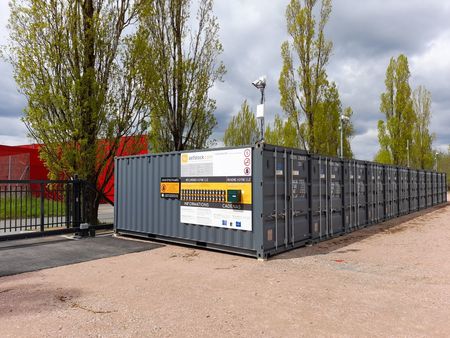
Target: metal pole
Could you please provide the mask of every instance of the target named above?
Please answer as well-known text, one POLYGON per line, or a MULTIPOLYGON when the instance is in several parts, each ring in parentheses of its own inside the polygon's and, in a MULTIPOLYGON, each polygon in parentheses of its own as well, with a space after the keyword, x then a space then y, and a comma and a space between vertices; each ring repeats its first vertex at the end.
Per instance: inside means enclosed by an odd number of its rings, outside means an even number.
POLYGON ((340 118, 340 157, 343 158, 343 120, 341 115, 340 118))
POLYGON ((409 140, 407 140, 407 167, 410 167, 410 157, 409 144, 409 140))
POLYGON ((73 211, 72 222, 72 227, 80 227, 81 221, 81 217, 80 196, 80 182, 78 178, 78 175, 74 175, 73 182, 73 193, 72 200, 73 206, 72 213, 73 211))
POLYGON ((260 126, 261 130, 260 132, 261 140, 259 141, 263 142, 264 140, 264 108, 265 96, 264 92, 266 84, 266 78, 267 77, 263 76, 258 79, 252 82, 253 86, 260 90, 261 95, 260 106, 259 108, 262 108, 262 111, 258 112, 257 110, 257 114, 259 120, 260 118, 260 126))
POLYGON ((319 228, 320 226, 319 233, 319 237, 322 238, 322 185, 321 166, 321 157, 319 156, 319 197, 319 228))
POLYGON ((274 171, 275 197, 275 249, 279 248, 278 247, 278 206, 277 202, 278 200, 277 181, 277 148, 275 148, 274 151, 274 171))
POLYGON ((40 231, 43 232, 45 231, 45 212, 44 197, 45 193, 44 186, 44 182, 41 181, 40 184, 40 231))
MULTIPOLYGON (((260 118, 261 122, 260 120, 261 136, 261 141, 264 141, 264 116, 260 118)), ((265 100, 264 87, 262 87, 261 89, 260 87, 261 95, 261 104, 263 104, 264 106, 265 100)))

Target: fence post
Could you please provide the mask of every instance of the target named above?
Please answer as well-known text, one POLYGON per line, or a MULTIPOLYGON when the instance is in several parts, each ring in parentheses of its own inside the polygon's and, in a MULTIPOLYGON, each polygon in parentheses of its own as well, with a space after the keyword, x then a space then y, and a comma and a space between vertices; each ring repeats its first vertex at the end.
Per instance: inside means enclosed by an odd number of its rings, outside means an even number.
POLYGON ((71 227, 70 226, 71 213, 70 194, 71 194, 70 183, 66 182, 65 185, 65 215, 66 221, 65 219, 66 227, 67 228, 71 227))
POLYGON ((74 175, 73 184, 73 227, 79 227, 80 225, 80 210, 81 212, 80 203, 80 182, 78 178, 78 175, 74 175))
POLYGON ((44 232, 44 228, 45 218, 44 219, 45 214, 44 197, 44 193, 45 193, 44 189, 44 185, 45 183, 41 181, 40 184, 40 231, 43 232, 44 232))

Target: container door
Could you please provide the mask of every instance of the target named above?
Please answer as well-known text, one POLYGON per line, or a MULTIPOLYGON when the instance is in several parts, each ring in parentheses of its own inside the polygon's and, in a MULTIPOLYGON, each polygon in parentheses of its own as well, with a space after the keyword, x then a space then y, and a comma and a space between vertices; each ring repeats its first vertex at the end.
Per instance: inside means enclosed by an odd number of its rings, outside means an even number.
POLYGON ((343 194, 344 192, 344 209, 345 219, 344 217, 345 230, 347 231, 351 230, 354 226, 355 222, 354 223, 355 215, 355 208, 354 204, 355 204, 354 190, 355 192, 354 183, 353 161, 345 161, 343 165, 344 175, 343 194))
POLYGON ((418 210, 418 200, 419 200, 418 196, 419 192, 418 181, 418 172, 419 171, 415 170, 413 172, 413 177, 412 188, 414 192, 414 197, 413 210, 418 210))
POLYGON ((432 185, 433 189, 432 194, 432 201, 433 205, 436 205, 437 203, 437 173, 432 173, 432 185))
POLYGON ((425 208, 426 204, 426 199, 425 182, 425 178, 424 173, 425 172, 421 171, 419 173, 419 209, 421 209, 425 208))
POLYGON ((328 166, 328 159, 320 157, 311 157, 311 204, 312 226, 312 239, 325 238, 329 235, 328 218, 328 184, 327 184, 329 175, 328 166))
POLYGON ((399 181, 399 198, 400 198, 399 202, 400 214, 405 214, 406 210, 406 180, 405 176, 406 170, 404 169, 399 169, 399 176, 400 174, 399 181))
POLYGON ((350 220, 351 220, 350 224, 352 229, 358 228, 358 212, 359 208, 358 193, 357 167, 356 161, 351 161, 349 165, 350 179, 350 198, 351 196, 350 205, 351 205, 350 212, 350 220))
POLYGON ((357 192, 358 210, 357 214, 358 226, 363 226, 367 224, 367 179, 366 181, 367 174, 366 170, 366 165, 359 163, 361 164, 357 164, 357 175, 356 177, 358 189, 357 192))
POLYGON ((414 178, 413 180, 414 171, 412 170, 408 170, 408 188, 409 186, 408 201, 409 203, 408 210, 410 213, 413 209, 414 211, 414 200, 415 196, 414 195, 414 178))
POLYGON ((376 183, 376 220, 379 221, 383 220, 385 218, 384 211, 384 195, 385 197, 384 188, 384 173, 383 166, 376 165, 376 173, 375 177, 376 183))
POLYGON ((330 173, 329 186, 330 184, 329 192, 330 190, 329 201, 330 199, 329 206, 330 211, 329 214, 330 219, 329 222, 329 232, 331 236, 341 233, 345 230, 343 222, 343 202, 342 204, 343 197, 342 193, 343 189, 343 183, 342 181, 343 177, 342 173, 343 167, 343 163, 336 161, 329 161, 329 169, 330 173))
POLYGON ((392 201, 392 197, 391 176, 391 168, 386 166, 385 167, 385 214, 387 219, 391 218, 392 212, 391 213, 392 201))
POLYGON ((371 164, 367 164, 367 175, 368 179, 367 188, 367 199, 368 207, 367 205, 368 215, 368 224, 369 224, 373 223, 375 219, 376 201, 376 192, 375 169, 375 165, 370 163, 371 164))
POLYGON ((398 169, 396 168, 392 168, 392 183, 391 181, 392 187, 392 217, 397 217, 399 213, 399 204, 398 185, 398 169))
POLYGON ((288 175, 290 175, 290 195, 288 199, 290 203, 290 216, 288 230, 289 243, 293 244, 300 241, 306 240, 310 238, 309 213, 309 187, 308 185, 309 169, 308 157, 303 155, 298 155, 291 151, 289 152, 289 171, 288 175))
POLYGON ((264 153, 263 183, 263 200, 264 244, 265 248, 274 249, 292 247, 295 243, 311 239, 309 218, 310 212, 310 207, 309 202, 310 198, 309 173, 309 156, 297 154, 292 150, 282 148, 278 149, 264 153))
POLYGON ((416 181, 417 176, 417 172, 414 170, 410 170, 409 173, 409 189, 410 193, 409 208, 410 211, 414 211, 417 210, 417 179, 416 181))
POLYGON ((263 179, 264 185, 263 190, 264 194, 263 201, 263 219, 265 231, 264 236, 264 248, 277 248, 287 245, 287 237, 288 217, 286 217, 288 200, 287 202, 286 150, 282 149, 277 150, 276 147, 273 152, 264 152, 264 160, 263 179))
POLYGON ((441 199, 441 174, 438 173, 437 176, 437 203, 441 203, 442 202, 441 199))
POLYGON ((426 207, 430 207, 432 204, 432 187, 431 174, 430 172, 426 172, 426 184, 425 182, 426 188, 426 207))
POLYGON ((409 213, 409 203, 410 195, 409 188, 408 169, 404 169, 404 178, 403 176, 404 184, 404 193, 403 197, 404 205, 404 210, 403 210, 405 214, 409 213))

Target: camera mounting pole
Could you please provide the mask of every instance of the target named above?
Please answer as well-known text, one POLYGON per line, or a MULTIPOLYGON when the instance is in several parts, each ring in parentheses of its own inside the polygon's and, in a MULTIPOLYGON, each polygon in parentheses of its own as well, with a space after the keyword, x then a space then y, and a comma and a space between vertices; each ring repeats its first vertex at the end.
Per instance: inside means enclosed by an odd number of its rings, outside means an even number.
POLYGON ((260 122, 260 128, 261 128, 260 132, 261 140, 259 141, 263 142, 264 140, 264 110, 265 96, 266 78, 265 76, 261 76, 260 78, 252 82, 252 83, 256 88, 260 90, 261 95, 261 99, 260 103, 257 107, 257 118, 260 122))

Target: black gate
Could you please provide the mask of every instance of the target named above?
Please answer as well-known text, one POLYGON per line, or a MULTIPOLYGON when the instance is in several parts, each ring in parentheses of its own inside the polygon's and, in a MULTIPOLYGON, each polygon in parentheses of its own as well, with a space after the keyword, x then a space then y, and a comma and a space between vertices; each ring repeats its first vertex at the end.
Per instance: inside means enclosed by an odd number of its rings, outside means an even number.
POLYGON ((98 229, 112 228, 112 224, 86 225, 86 206, 84 195, 93 191, 98 194, 98 198, 111 204, 96 188, 81 180, 75 179, 73 180, 0 180, 0 241, 7 240, 77 232, 81 234, 91 234, 98 229))

